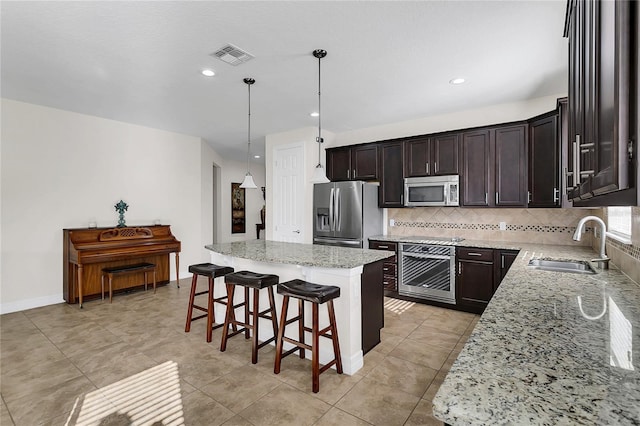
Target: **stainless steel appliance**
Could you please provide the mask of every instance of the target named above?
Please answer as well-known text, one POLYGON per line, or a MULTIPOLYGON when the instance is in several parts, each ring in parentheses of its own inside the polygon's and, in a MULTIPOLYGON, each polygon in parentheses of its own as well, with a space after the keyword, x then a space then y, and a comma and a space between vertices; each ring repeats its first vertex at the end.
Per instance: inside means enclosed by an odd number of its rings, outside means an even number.
POLYGON ((383 218, 382 209, 378 207, 378 185, 359 181, 347 181, 345 182, 333 182, 314 185, 313 212, 314 227, 313 240, 314 244, 333 245, 348 247, 363 248, 367 242, 369 237, 382 234, 383 224, 383 218))
MULTIPOLYGON (((447 245, 418 244, 413 243, 400 243, 399 281, 398 288, 399 294, 419 298, 455 304, 455 246, 447 245)), ((438 239, 429 238, 432 242, 438 239)))
POLYGON ((447 176, 436 176, 409 178, 404 178, 404 206, 409 207, 434 206, 459 206, 459 175, 449 175, 447 176))

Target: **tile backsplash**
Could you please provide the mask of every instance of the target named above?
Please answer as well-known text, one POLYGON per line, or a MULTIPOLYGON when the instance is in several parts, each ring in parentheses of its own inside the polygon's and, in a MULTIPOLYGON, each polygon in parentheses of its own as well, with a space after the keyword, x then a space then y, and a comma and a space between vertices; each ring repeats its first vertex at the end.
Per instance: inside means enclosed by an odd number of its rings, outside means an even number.
MULTIPOLYGON (((595 255, 599 249, 600 239, 593 236, 593 223, 587 223, 586 231, 580 243, 572 240, 578 221, 584 216, 595 215, 604 219, 606 224, 606 208, 585 209, 579 208, 557 209, 481 209, 438 207, 431 208, 417 208, 387 209, 388 220, 395 220, 395 226, 388 226, 388 235, 446 237, 461 236, 468 239, 494 241, 526 242, 545 244, 576 245, 593 246, 595 255), (500 230, 500 222, 504 222, 504 230, 500 230)), ((632 244, 624 244, 608 238, 606 244, 606 252, 613 264, 624 272, 637 283, 640 283, 640 207, 632 207, 632 244)))
POLYGON ((495 241, 528 242, 546 244, 575 245, 592 245, 592 229, 588 228, 580 243, 573 241, 572 237, 579 219, 590 214, 595 214, 599 209, 483 209, 439 207, 388 209, 388 219, 395 220, 395 226, 388 228, 388 234, 393 235, 407 236, 411 235, 420 236, 447 237, 461 236, 468 239, 495 241), (504 230, 500 229, 500 222, 504 222, 504 230))

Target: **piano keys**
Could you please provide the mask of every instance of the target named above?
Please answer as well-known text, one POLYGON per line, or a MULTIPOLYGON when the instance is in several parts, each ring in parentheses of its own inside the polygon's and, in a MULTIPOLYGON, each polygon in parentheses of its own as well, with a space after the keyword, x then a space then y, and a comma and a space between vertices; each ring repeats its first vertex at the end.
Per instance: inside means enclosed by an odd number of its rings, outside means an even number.
MULTIPOLYGON (((84 298, 101 295, 101 270, 106 267, 114 267, 137 263, 146 262, 156 264, 157 284, 167 284, 170 280, 169 253, 175 253, 176 279, 179 287, 179 255, 181 244, 172 233, 169 224, 149 226, 113 228, 83 228, 63 230, 63 295, 66 302, 72 304, 79 302, 81 307, 84 298)), ((112 284, 114 291, 136 287, 144 285, 144 273, 122 276, 112 284)))

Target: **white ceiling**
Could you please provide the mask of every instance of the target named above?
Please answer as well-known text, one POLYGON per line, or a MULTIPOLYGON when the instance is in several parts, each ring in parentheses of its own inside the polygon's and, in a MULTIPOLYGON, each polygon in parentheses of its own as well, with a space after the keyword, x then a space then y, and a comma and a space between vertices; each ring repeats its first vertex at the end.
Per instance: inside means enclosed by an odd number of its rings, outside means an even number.
POLYGON ((1 2, 1 93, 3 97, 202 137, 223 157, 238 160, 246 159, 247 115, 247 88, 241 79, 252 76, 252 152, 264 154, 264 135, 318 124, 308 113, 317 109, 317 61, 310 52, 321 47, 329 52, 322 62, 322 128, 339 132, 495 104, 566 92, 567 41, 562 38, 565 1, 511 1, 399 1, 377 2, 290 1, 96 2, 1 2), (254 59, 235 68, 209 55, 229 42, 255 55, 254 59), (217 75, 209 79, 200 74, 201 68, 213 68, 217 75), (448 83, 454 77, 466 77, 467 83, 456 87, 448 83))

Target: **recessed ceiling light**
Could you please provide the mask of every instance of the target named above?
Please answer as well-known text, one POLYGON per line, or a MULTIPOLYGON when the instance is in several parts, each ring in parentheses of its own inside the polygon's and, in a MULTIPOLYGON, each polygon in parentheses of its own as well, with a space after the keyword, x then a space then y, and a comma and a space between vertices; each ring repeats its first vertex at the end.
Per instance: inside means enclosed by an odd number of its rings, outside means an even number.
POLYGON ((215 72, 213 70, 209 69, 205 69, 200 72, 205 76, 210 77, 211 77, 215 75, 215 72))
POLYGON ((451 80, 450 79, 449 83, 452 84, 456 85, 461 84, 465 82, 465 79, 463 78, 456 78, 451 80))
POLYGON ((317 112, 313 112, 309 114, 312 117, 318 117, 319 115, 319 113, 317 112))
POLYGON ((259 159, 260 157, 260 155, 254 155, 254 158, 259 159))

